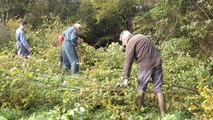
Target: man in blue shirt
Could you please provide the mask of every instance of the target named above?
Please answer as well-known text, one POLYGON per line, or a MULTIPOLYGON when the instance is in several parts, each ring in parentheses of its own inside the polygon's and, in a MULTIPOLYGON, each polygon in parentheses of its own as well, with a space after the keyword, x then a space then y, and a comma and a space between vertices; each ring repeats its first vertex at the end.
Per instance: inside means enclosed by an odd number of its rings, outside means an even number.
POLYGON ((77 53, 76 48, 78 45, 78 32, 82 31, 81 30, 81 25, 79 24, 75 24, 74 26, 70 27, 67 29, 62 33, 64 37, 64 42, 62 46, 62 54, 64 62, 65 68, 67 70, 71 70, 73 74, 74 73, 78 73, 79 71, 79 58, 77 53))
POLYGON ((24 29, 25 29, 27 25, 27 21, 26 20, 22 20, 20 23, 20 27, 16 30, 16 40, 17 50, 18 56, 22 56, 21 55, 25 56, 26 59, 29 54, 30 54, 29 49, 29 45, 28 45, 24 31, 24 29))

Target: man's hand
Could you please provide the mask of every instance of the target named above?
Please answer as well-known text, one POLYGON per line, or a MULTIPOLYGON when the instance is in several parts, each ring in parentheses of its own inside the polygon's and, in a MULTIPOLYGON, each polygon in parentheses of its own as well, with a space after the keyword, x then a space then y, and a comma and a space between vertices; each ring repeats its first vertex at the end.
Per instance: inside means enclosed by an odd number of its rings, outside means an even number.
POLYGON ((124 79, 124 82, 123 82, 126 87, 128 84, 128 79, 124 79))
POLYGON ((77 45, 80 45, 81 42, 78 38, 77 43, 77 45))
POLYGON ((115 87, 121 86, 119 87, 123 86, 127 86, 129 82, 128 83, 128 79, 124 79, 124 82, 118 83, 117 83, 115 87))
POLYGON ((79 45, 84 41, 82 40, 84 39, 80 38, 77 40, 77 44, 79 45))

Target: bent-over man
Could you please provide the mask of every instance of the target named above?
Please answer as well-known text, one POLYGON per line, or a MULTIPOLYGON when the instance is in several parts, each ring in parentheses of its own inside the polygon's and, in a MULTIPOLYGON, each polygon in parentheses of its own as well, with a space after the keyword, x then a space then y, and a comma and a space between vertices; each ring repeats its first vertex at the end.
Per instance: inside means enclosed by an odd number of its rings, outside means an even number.
POLYGON ((160 55, 158 51, 155 47, 147 37, 141 34, 132 35, 129 31, 123 31, 120 35, 120 41, 121 39, 123 45, 126 46, 125 54, 124 71, 124 85, 128 85, 131 69, 133 62, 134 58, 137 61, 138 65, 138 82, 137 91, 138 95, 136 99, 136 103, 140 108, 143 104, 144 100, 144 95, 146 91, 149 79, 150 78, 152 78, 152 80, 154 87, 154 91, 157 95, 158 100, 161 113, 161 115, 165 115, 165 103, 164 96, 162 92, 163 79, 162 68, 162 63, 160 55))

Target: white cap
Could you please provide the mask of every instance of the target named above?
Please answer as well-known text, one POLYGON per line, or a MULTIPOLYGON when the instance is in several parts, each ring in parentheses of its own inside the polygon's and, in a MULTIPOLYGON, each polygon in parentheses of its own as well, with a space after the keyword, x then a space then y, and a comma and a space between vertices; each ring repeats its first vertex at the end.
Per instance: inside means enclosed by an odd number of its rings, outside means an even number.
POLYGON ((127 38, 131 36, 132 34, 128 31, 127 30, 123 31, 120 35, 119 41, 120 39, 122 42, 122 40, 127 38))

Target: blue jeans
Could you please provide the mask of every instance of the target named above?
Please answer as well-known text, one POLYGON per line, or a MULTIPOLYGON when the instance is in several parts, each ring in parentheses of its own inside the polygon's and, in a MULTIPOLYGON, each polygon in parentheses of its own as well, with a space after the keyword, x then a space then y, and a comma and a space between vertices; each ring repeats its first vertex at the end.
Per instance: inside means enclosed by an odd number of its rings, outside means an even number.
POLYGON ((24 46, 20 41, 18 41, 16 42, 17 48, 17 53, 20 57, 20 55, 27 56, 30 54, 29 50, 25 47, 24 46))
POLYGON ((72 42, 68 41, 65 41, 62 47, 62 54, 65 67, 66 70, 71 70, 73 74, 74 73, 78 73, 79 71, 79 59, 76 49, 73 45, 72 42))
POLYGON ((62 53, 62 49, 61 47, 60 53, 59 62, 62 63, 63 63, 63 57, 62 53))

